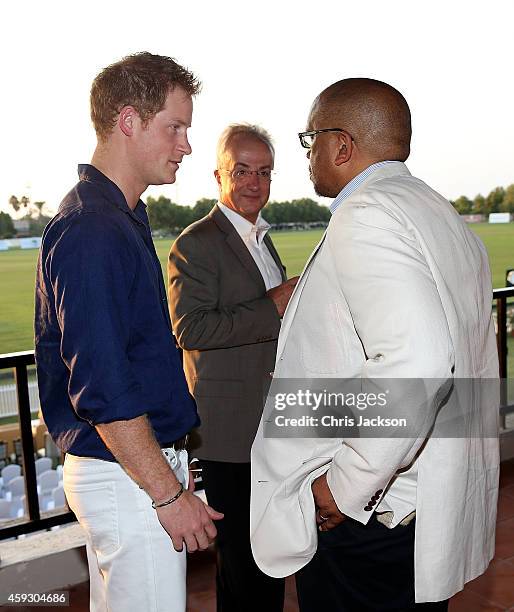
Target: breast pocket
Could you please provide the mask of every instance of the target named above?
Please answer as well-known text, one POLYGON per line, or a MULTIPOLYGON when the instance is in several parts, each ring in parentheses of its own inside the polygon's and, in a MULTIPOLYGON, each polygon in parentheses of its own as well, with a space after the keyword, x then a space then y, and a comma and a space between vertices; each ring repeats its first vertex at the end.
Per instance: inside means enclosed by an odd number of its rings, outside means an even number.
POLYGON ((70 507, 76 515, 79 522, 86 532, 93 548, 98 555, 109 555, 117 551, 120 546, 120 542, 118 522, 118 505, 115 490, 115 482, 108 483, 76 485, 66 486, 66 496, 70 507))

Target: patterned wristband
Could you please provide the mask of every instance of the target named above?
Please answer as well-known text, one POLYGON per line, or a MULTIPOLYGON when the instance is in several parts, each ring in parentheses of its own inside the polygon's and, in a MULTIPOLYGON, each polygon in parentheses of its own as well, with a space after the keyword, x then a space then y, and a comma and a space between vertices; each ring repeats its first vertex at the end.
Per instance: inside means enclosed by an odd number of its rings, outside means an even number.
POLYGON ((167 500, 158 504, 155 503, 155 501, 152 501, 152 508, 155 508, 154 509, 166 506, 174 502, 181 496, 184 491, 184 488, 182 484, 180 484, 180 488, 179 490, 174 496, 167 500))

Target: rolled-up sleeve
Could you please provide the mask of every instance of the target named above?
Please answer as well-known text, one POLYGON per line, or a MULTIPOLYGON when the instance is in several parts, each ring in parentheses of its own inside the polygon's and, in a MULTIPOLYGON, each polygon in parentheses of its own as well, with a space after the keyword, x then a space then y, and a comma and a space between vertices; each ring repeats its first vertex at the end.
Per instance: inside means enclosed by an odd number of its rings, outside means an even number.
POLYGON ((116 225, 103 215, 90 213, 80 215, 56 242, 47 261, 47 272, 52 288, 58 322, 62 334, 61 356, 70 373, 68 390, 71 403, 78 416, 93 425, 115 421, 132 419, 145 413, 145 407, 141 397, 141 391, 129 359, 131 319, 130 297, 131 287, 138 272, 136 261, 123 234, 116 225))

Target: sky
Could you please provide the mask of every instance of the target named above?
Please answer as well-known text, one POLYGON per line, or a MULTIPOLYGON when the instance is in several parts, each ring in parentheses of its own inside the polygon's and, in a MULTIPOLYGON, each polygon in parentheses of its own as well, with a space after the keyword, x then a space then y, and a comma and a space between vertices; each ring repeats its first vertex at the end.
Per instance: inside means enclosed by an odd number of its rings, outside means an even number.
POLYGON ((216 198, 217 192, 214 176, 216 139, 228 123, 244 121, 262 125, 272 134, 276 148, 275 170, 270 199, 316 198, 308 176, 308 164, 296 134, 304 129, 311 103, 320 91, 341 78, 363 76, 387 81, 402 92, 410 105, 413 121, 412 153, 407 163, 410 171, 452 200, 463 194, 471 197, 514 182, 514 95, 512 29, 514 5, 510 0, 482 2, 454 0, 369 0, 365 2, 315 0, 242 2, 235 1, 205 2, 90 0, 86 4, 65 0, 3 2, 0 9, 2 73, 3 85, 0 100, 2 146, 0 150, 0 210, 7 210, 10 194, 46 201, 49 214, 77 180, 76 165, 90 160, 96 140, 89 116, 89 92, 92 80, 102 68, 128 54, 144 50, 173 57, 198 75, 204 86, 195 103, 190 138, 194 153, 183 161, 174 185, 152 187, 142 196, 163 194, 176 203, 192 205, 201 197, 216 198))

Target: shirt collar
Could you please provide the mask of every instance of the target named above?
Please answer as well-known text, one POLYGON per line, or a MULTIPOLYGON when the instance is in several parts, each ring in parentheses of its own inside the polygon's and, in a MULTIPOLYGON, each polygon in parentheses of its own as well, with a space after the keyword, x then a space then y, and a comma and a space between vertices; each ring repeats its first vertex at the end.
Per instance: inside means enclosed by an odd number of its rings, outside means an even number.
POLYGON ((385 160, 373 164, 369 166, 352 179, 348 184, 346 184, 330 205, 331 214, 333 214, 340 205, 345 200, 372 174, 379 168, 387 164, 396 162, 389 160, 385 160))
POLYGON ((236 212, 219 201, 218 201, 217 205, 233 225, 241 237, 250 237, 254 235, 258 243, 262 241, 267 232, 271 227, 269 223, 262 217, 260 211, 255 224, 253 224, 236 212))
POLYGON ((78 172, 80 181, 84 181, 98 185, 108 196, 108 201, 115 205, 119 209, 135 218, 139 222, 144 222, 146 206, 141 198, 133 211, 128 205, 125 196, 119 187, 110 179, 95 167, 90 164, 78 164, 78 172))

